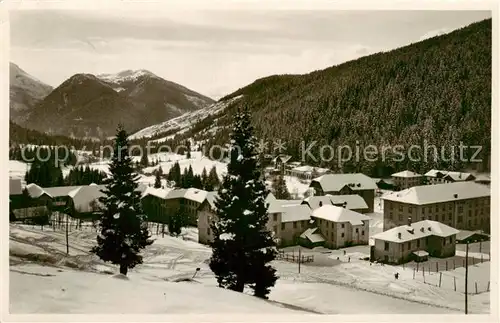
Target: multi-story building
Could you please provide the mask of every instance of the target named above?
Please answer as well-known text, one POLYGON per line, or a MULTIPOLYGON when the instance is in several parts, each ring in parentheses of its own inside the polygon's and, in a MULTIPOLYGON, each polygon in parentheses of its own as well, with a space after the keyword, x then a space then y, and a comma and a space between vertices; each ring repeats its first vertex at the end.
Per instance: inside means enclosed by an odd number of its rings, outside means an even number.
POLYGON ((471 181, 475 181, 475 176, 469 173, 461 172, 449 171, 445 171, 432 169, 425 174, 424 175, 426 183, 430 185, 434 184, 449 183, 456 182, 471 181))
POLYGON ((489 187, 468 181, 463 182, 418 186, 383 196, 384 206, 384 217, 383 230, 385 231, 398 226, 404 225, 410 216, 414 221, 429 220, 438 221, 442 223, 461 230, 482 230, 489 233, 490 223, 490 192, 489 187))
POLYGON ((408 224, 395 227, 372 236, 373 241, 370 250, 370 260, 379 262, 399 264, 418 259, 423 256, 442 257, 450 257, 455 255, 456 234, 460 231, 437 221, 425 220, 413 223, 409 220, 408 224))
POLYGON ((359 213, 349 210, 345 208, 332 205, 324 205, 312 211, 311 218, 315 221, 315 225, 325 240, 324 245, 329 248, 339 248, 353 245, 368 244, 369 232, 369 217, 359 213))
POLYGON ((363 198, 368 206, 368 214, 374 211, 374 199, 377 186, 373 179, 361 173, 350 173, 348 174, 329 174, 313 179, 310 185, 314 190, 316 195, 324 195, 328 194, 335 195, 348 195, 357 194, 363 198))
POLYGON ((422 185, 423 177, 423 175, 407 170, 404 171, 392 174, 391 176, 393 180, 394 186, 399 190, 410 188, 410 187, 422 185))
POLYGON ((324 175, 330 172, 330 170, 326 168, 323 168, 315 167, 307 165, 302 165, 304 166, 299 166, 291 168, 291 169, 286 171, 286 174, 303 179, 307 180, 311 180, 313 178, 324 175))

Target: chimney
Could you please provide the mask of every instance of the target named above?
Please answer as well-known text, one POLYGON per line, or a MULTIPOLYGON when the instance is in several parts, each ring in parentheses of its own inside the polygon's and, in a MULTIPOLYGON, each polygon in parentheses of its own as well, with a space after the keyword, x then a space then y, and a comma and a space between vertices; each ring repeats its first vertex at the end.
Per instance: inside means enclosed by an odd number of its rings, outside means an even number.
POLYGON ((319 207, 322 207, 323 205, 322 201, 319 201, 319 207))
POLYGON ((458 198, 458 194, 454 194, 454 197, 455 199, 458 198))
POLYGON ((423 232, 425 231, 425 228, 423 227, 421 227, 420 231, 423 232))
POLYGON ((344 208, 346 208, 347 204, 346 200, 345 202, 344 200, 343 207, 344 208))
POLYGON ((408 218, 408 226, 411 226, 412 223, 412 219, 410 215, 408 218))
POLYGON ((398 238, 401 239, 401 232, 398 233, 398 238))

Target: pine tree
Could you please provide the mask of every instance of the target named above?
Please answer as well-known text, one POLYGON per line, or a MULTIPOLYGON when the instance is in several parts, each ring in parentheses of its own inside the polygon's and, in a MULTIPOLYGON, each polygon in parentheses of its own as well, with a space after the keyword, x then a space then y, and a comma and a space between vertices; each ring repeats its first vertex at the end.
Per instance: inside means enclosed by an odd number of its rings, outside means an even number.
POLYGON ((143 262, 139 251, 152 243, 146 223, 146 217, 143 212, 140 197, 140 193, 137 189, 138 185, 138 176, 133 171, 133 164, 129 152, 128 135, 120 124, 117 130, 114 150, 109 169, 111 175, 105 182, 106 187, 102 192, 106 195, 99 199, 103 207, 103 213, 100 220, 100 233, 97 237, 97 245, 90 250, 97 255, 104 261, 119 265, 121 274, 126 275, 129 269, 143 262))
POLYGON ((191 144, 189 139, 187 142, 187 150, 186 157, 187 159, 191 159, 191 144))
POLYGON ((219 188, 220 184, 219 176, 218 176, 215 165, 213 166, 209 173, 207 183, 205 187, 205 190, 210 191, 216 190, 219 188))
POLYGON ((149 161, 148 157, 147 152, 148 151, 144 150, 141 156, 140 165, 143 167, 148 167, 149 165, 149 161))
POLYGON ((268 220, 267 205, 265 201, 268 193, 264 183, 260 178, 260 174, 257 155, 255 151, 255 141, 248 111, 244 109, 236 113, 231 136, 231 145, 230 162, 228 166, 228 172, 224 179, 215 202, 216 210, 216 220, 212 227, 214 234, 214 240, 211 244, 213 251, 209 266, 216 276, 219 286, 241 292, 246 285, 252 288, 256 297, 266 298, 270 287, 274 286, 277 279, 274 268, 267 264, 276 258, 276 244, 271 233, 266 227, 268 220))
MULTIPOLYGON (((208 175, 205 167, 204 166, 201 176, 201 180, 202 186, 204 190, 207 190, 208 179, 208 175)), ((211 188, 210 191, 212 190, 211 188)))
POLYGON ((160 174, 159 172, 156 172, 155 179, 154 188, 161 188, 162 186, 160 174))
POLYGON ((279 175, 273 178, 272 186, 272 190, 274 195, 277 199, 282 199, 286 200, 291 198, 291 196, 287 188, 286 183, 283 176, 279 175))

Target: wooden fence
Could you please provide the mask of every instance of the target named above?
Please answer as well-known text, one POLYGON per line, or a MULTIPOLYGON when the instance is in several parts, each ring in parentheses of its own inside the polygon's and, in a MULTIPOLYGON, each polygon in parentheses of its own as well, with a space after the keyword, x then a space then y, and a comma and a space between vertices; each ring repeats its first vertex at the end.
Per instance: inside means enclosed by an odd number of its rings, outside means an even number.
POLYGON ((279 260, 283 260, 291 262, 296 262, 297 264, 300 260, 300 263, 309 263, 314 261, 314 256, 312 255, 305 255, 307 256, 302 255, 299 257, 298 255, 282 252, 284 251, 279 251, 277 258, 279 260))

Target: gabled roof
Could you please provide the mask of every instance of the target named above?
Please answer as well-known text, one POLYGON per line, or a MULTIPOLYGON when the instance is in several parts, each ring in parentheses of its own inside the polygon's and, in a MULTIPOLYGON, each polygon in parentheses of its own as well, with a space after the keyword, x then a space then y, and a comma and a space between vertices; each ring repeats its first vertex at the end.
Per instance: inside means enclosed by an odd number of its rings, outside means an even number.
POLYGON ((292 169, 292 171, 308 173, 313 173, 314 171, 320 174, 326 173, 326 172, 330 171, 330 170, 326 168, 312 167, 314 166, 304 165, 302 166, 296 167, 292 169))
POLYGON ((331 196, 325 195, 323 196, 312 196, 308 197, 303 200, 302 204, 306 204, 313 210, 314 210, 320 207, 320 202, 324 205, 332 205, 331 196))
POLYGON ((22 182, 20 178, 9 178, 9 195, 21 195, 22 193, 22 182))
POLYGON ((101 192, 105 187, 105 185, 90 185, 88 186, 82 186, 68 193, 68 195, 72 198, 76 211, 84 213, 93 211, 89 205, 95 200, 99 205, 98 199, 105 194, 101 192))
POLYGON ((459 230, 456 229, 439 222, 430 220, 423 220, 411 224, 411 226, 405 225, 396 227, 372 236, 373 240, 380 240, 401 243, 431 236, 447 237, 459 233, 459 230))
POLYGON ((184 198, 185 195, 187 191, 187 189, 173 189, 168 193, 166 198, 169 199, 184 198))
POLYGON ((431 170, 424 174, 424 176, 431 177, 437 177, 439 173, 441 176, 445 176, 448 172, 449 171, 444 171, 432 169, 431 170))
POLYGON ((472 180, 476 178, 470 173, 454 172, 448 172, 444 178, 446 179, 456 181, 454 182, 461 181, 472 180))
POLYGON ((289 161, 292 157, 293 156, 287 155, 279 155, 275 157, 272 161, 272 162, 276 162, 279 158, 281 161, 281 162, 285 163, 289 161))
POLYGON ((353 225, 362 225, 364 221, 370 220, 370 218, 364 215, 345 208, 332 205, 325 205, 317 209, 312 212, 312 217, 323 219, 328 221, 340 223, 343 222, 349 222, 353 225))
POLYGON ((281 213, 285 212, 285 207, 290 206, 296 206, 301 204, 303 200, 279 200, 277 199, 270 193, 266 199, 266 202, 269 203, 268 213, 281 213))
POLYGON ((414 178, 412 177, 422 177, 422 175, 415 172, 409 171, 410 170, 406 170, 404 171, 398 172, 391 175, 393 177, 414 178))
POLYGON ((52 196, 44 191, 41 187, 33 183, 31 183, 27 185, 26 188, 29 194, 32 198, 37 198, 43 195, 43 194, 47 194, 49 197, 53 197, 52 196))
POLYGON ((200 203, 202 203, 205 199, 207 195, 208 192, 207 191, 194 188, 188 188, 185 193, 184 198, 186 199, 200 203))
POLYGON ((147 196, 153 196, 157 197, 161 199, 166 199, 168 194, 171 190, 172 189, 166 189, 150 187, 146 187, 146 189, 142 192, 141 196, 142 194, 141 198, 145 198, 147 196))
POLYGON ((377 189, 375 182, 369 177, 361 173, 348 173, 346 174, 329 174, 323 175, 317 178, 313 179, 313 181, 318 182, 324 192, 339 191, 345 186, 347 186, 353 190, 373 190, 377 189))
POLYGON ((382 196, 382 200, 387 200, 418 205, 428 204, 458 200, 490 196, 490 189, 486 186, 470 181, 463 181, 465 182, 446 183, 442 184, 417 186, 397 192, 395 192, 382 196))
POLYGON ((44 191, 52 197, 55 197, 68 196, 68 193, 78 188, 83 187, 81 186, 61 186, 59 187, 50 187, 44 188, 44 191))
POLYGON ((298 204, 300 205, 286 205, 282 206, 283 211, 281 221, 282 223, 299 221, 310 220, 311 213, 311 209, 306 205, 302 205, 298 204))
POLYGON ((323 242, 325 241, 325 239, 321 234, 318 229, 319 228, 309 228, 300 235, 300 238, 303 238, 308 240, 312 243, 323 242))

